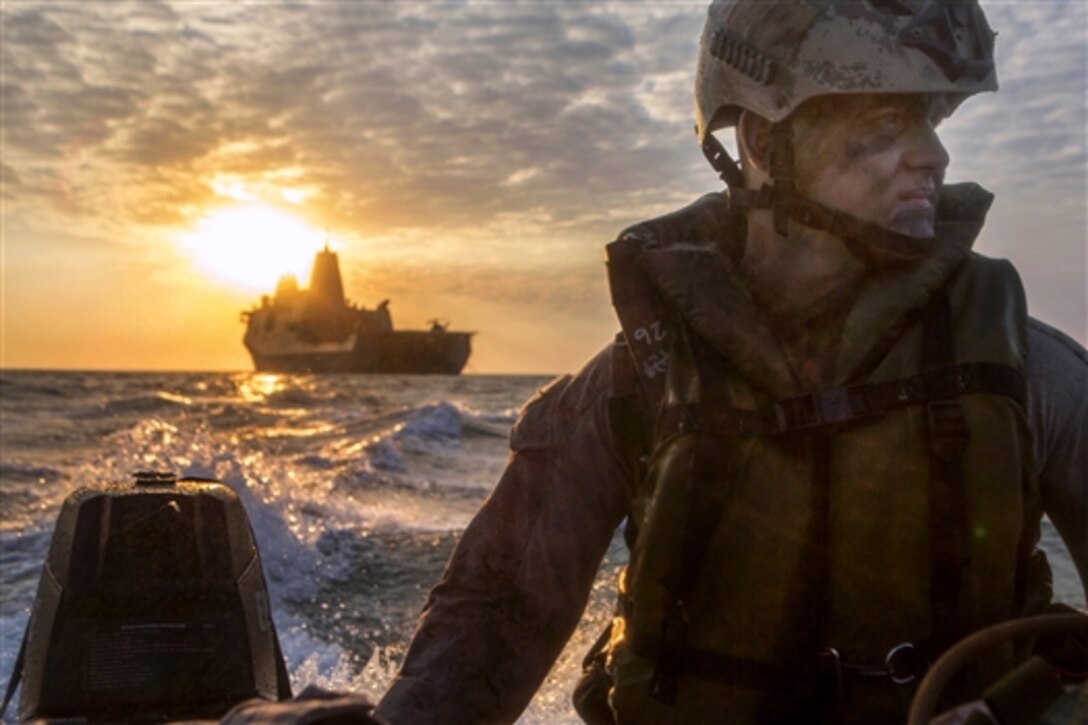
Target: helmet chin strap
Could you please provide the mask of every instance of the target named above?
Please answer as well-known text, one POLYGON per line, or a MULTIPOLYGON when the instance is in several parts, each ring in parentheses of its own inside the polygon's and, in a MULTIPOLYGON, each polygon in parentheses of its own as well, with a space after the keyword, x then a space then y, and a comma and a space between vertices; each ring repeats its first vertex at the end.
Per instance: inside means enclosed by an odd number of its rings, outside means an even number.
POLYGON ((792 216, 794 202, 797 198, 794 171, 794 157, 791 124, 788 119, 770 126, 769 168, 770 177, 774 184, 773 188, 774 192, 771 202, 775 232, 783 237, 788 236, 789 227, 788 223, 792 216))
POLYGON ((845 212, 799 196, 796 192, 793 171, 793 150, 787 124, 779 123, 772 127, 770 162, 773 184, 765 184, 757 191, 747 188, 740 166, 712 134, 707 133, 702 148, 705 156, 728 188, 732 204, 741 209, 772 209, 775 232, 783 236, 787 234, 789 220, 810 228, 827 232, 841 239, 849 251, 866 265, 876 267, 910 262, 926 257, 937 243, 934 237, 919 238, 898 233, 845 212))

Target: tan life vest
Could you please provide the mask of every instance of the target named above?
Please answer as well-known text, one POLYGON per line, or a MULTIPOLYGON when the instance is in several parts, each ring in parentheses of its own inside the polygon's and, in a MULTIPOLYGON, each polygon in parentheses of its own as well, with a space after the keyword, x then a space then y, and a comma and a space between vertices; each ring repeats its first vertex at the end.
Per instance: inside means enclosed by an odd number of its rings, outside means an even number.
MULTIPOLYGON (((636 228, 610 247, 610 273, 616 307, 648 397, 661 401, 647 474, 632 507, 631 523, 637 530, 605 659, 613 684, 608 701, 619 722, 902 722, 920 671, 953 641, 979 628, 1021 614, 1026 598, 1026 570, 1041 516, 1025 410, 1026 305, 1017 275, 1008 262, 989 260, 968 251, 990 197, 975 186, 947 189, 937 248, 921 262, 871 275, 846 321, 832 388, 814 393, 799 389, 773 336, 764 328, 732 269, 740 252, 720 230, 733 228, 725 198, 717 194, 666 220, 636 228)), ((983 686, 1013 664, 1011 650, 984 663, 967 689, 983 686)))

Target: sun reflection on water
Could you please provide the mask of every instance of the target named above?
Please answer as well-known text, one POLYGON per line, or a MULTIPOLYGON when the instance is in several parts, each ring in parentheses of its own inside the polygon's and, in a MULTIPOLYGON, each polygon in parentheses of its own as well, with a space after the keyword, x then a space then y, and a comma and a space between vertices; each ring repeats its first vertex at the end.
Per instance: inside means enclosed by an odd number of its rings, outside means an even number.
POLYGON ((258 403, 263 402, 273 395, 281 393, 287 389, 285 376, 273 373, 257 373, 242 380, 238 387, 238 393, 245 402, 252 403, 258 403))

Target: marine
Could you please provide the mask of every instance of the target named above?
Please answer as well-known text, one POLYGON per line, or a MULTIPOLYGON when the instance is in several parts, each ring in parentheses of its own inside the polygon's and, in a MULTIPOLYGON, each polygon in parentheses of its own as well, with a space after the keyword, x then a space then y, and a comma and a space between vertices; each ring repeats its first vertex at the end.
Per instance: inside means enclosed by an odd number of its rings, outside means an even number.
MULTIPOLYGON (((938 125, 972 95, 997 90, 993 33, 978 2, 945 0, 714 0, 701 40, 695 87, 697 140, 727 188, 672 214, 627 228, 608 248, 609 280, 622 334, 576 374, 558 378, 528 403, 511 434, 512 457, 498 486, 467 529, 430 598, 400 673, 376 711, 392 723, 513 722, 527 704, 580 619, 599 563, 617 526, 624 522, 631 560, 620 577, 615 618, 590 655, 574 698, 580 715, 590 723, 902 722, 921 675, 952 643, 986 626, 1047 609, 1051 595, 1046 561, 1036 547, 1043 513, 1057 526, 1081 575, 1088 582, 1088 355, 1076 342, 1031 317, 1013 266, 971 251, 994 197, 977 184, 944 184, 949 157, 938 136, 938 125), (735 161, 714 133, 733 128, 739 158, 735 161)), ((977 697, 1024 654, 1006 646, 969 669, 950 689, 948 705, 977 697)))

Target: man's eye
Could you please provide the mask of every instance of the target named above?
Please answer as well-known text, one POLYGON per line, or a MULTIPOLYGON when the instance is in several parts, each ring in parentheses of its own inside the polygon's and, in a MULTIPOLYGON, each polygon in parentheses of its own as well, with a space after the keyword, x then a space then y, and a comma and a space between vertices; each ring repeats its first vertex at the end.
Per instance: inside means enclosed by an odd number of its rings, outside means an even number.
POLYGON ((885 136, 894 136, 902 133, 906 126, 906 119, 904 114, 897 112, 879 115, 873 122, 873 129, 878 135, 885 136))

